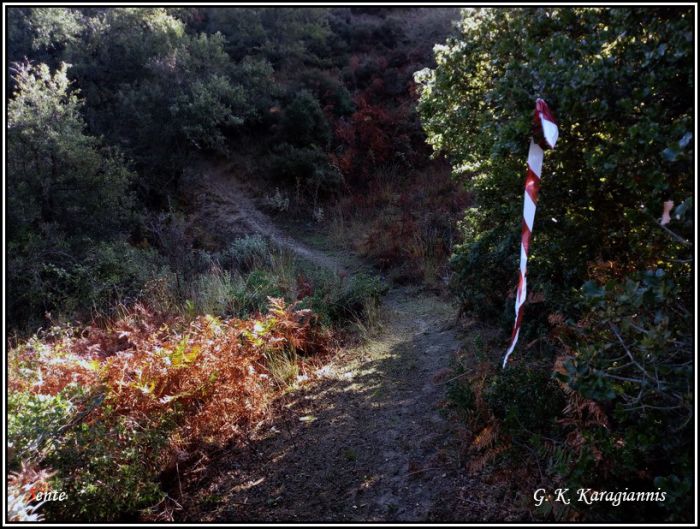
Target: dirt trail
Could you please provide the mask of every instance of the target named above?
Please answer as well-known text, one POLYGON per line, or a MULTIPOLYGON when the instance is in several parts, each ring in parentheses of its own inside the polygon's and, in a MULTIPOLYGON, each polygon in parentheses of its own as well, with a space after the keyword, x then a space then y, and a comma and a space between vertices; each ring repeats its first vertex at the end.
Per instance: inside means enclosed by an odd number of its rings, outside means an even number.
MULTIPOLYGON (((392 288, 383 301, 382 327, 363 346, 344 350, 312 377, 286 396, 275 420, 252 434, 246 448, 231 448, 206 466, 199 475, 187 477, 189 501, 182 518, 194 521, 386 521, 465 520, 454 508, 458 497, 471 487, 464 471, 454 426, 444 415, 445 384, 434 376, 449 366, 452 353, 460 347, 459 329, 454 325, 457 308, 447 301, 417 288, 392 288)), ((339 259, 289 238, 255 207, 242 188, 227 180, 224 171, 213 172, 206 183, 219 200, 217 217, 223 225, 241 221, 319 266, 342 269, 339 259)), ((483 519, 481 506, 476 501, 468 517, 473 520, 483 519)))
POLYGON ((209 217, 208 221, 210 225, 217 226, 221 232, 234 234, 244 226, 247 232, 258 233, 267 237, 277 246, 291 251, 311 263, 324 268, 339 271, 347 268, 340 260, 306 245, 280 230, 269 218, 257 208, 251 196, 239 181, 231 177, 232 164, 203 163, 196 169, 199 188, 197 210, 198 217, 209 217))

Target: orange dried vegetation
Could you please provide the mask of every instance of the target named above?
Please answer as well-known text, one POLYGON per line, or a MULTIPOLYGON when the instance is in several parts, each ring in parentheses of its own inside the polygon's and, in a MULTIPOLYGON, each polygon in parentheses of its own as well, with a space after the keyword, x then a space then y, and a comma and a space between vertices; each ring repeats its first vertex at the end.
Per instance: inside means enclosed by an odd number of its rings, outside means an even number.
POLYGON ((88 327, 79 333, 67 331, 50 339, 34 339, 11 350, 9 369, 9 389, 56 395, 72 382, 82 386, 89 396, 77 416, 82 421, 111 420, 124 415, 144 427, 155 426, 165 417, 175 418, 176 429, 171 438, 172 451, 188 450, 198 443, 221 443, 233 438, 237 432, 265 416, 274 395, 275 383, 265 363, 276 355, 293 353, 295 358, 328 351, 329 336, 319 328, 310 310, 299 310, 280 299, 269 298, 270 306, 266 315, 246 320, 234 319, 223 320, 210 316, 200 316, 188 323, 179 318, 164 318, 141 306, 136 307, 106 328, 88 327), (101 404, 94 409, 86 409, 96 402, 101 404))

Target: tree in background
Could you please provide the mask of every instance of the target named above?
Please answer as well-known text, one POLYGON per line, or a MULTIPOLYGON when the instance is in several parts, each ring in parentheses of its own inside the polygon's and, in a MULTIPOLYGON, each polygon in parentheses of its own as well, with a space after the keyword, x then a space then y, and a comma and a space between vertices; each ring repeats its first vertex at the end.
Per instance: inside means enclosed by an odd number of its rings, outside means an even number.
POLYGON ((80 12, 74 9, 66 8, 49 8, 13 8, 8 19, 8 51, 11 60, 18 61, 28 57, 50 64, 53 68, 58 66, 57 60, 64 52, 66 47, 76 42, 83 30, 83 18, 80 12))
POLYGON ((55 9, 13 10, 10 57, 19 60, 28 53, 31 58, 40 57, 51 65, 64 61, 73 65, 69 74, 80 89, 85 101, 82 112, 91 131, 104 136, 109 143, 119 145, 133 162, 141 177, 137 181, 147 202, 157 204, 175 189, 180 173, 192 154, 204 151, 225 152, 225 137, 246 121, 259 121, 262 107, 270 105, 272 69, 264 58, 256 59, 245 58, 238 64, 232 62, 224 48, 225 38, 219 33, 197 33, 168 10, 160 8, 111 8, 55 9))
MULTIPOLYGON (((224 130, 242 123, 255 111, 243 85, 232 75, 233 65, 224 49, 224 38, 219 34, 189 34, 183 22, 162 9, 129 8, 91 11, 82 42, 69 53, 69 59, 77 65, 76 76, 79 85, 87 95, 87 114, 93 128, 124 148, 134 160, 142 177, 139 181, 146 195, 155 200, 165 192, 173 190, 182 169, 192 153, 204 150, 224 150, 224 130)), ((244 72, 251 75, 266 75, 265 69, 249 69, 244 72)))
POLYGON ((276 69, 298 68, 305 65, 322 63, 324 58, 328 53, 328 41, 331 37, 329 22, 330 9, 314 8, 305 9, 278 7, 272 8, 216 8, 201 9, 201 14, 206 31, 210 33, 221 32, 226 38, 226 50, 233 60, 241 60, 247 56, 262 57, 271 62, 276 69))
POLYGON ((102 295, 108 295, 113 282, 90 269, 89 262, 100 259, 95 255, 104 249, 97 243, 123 240, 131 227, 132 197, 129 187, 134 175, 125 167, 122 157, 115 149, 107 147, 97 138, 87 135, 81 113, 83 103, 68 79, 66 64, 52 73, 47 65, 16 64, 14 79, 16 90, 8 104, 7 131, 7 213, 9 312, 14 323, 27 320, 43 310, 52 310, 66 302, 88 307, 102 295))

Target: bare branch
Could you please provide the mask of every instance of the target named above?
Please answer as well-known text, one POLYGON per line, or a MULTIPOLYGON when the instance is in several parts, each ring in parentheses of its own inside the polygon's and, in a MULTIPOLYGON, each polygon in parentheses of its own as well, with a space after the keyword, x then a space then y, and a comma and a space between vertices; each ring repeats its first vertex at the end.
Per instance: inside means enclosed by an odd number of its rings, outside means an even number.
POLYGON ((651 377, 644 367, 635 360, 621 336, 612 322, 609 322, 609 326, 615 335, 633 364, 641 370, 648 379, 657 380, 658 384, 658 379, 651 377))

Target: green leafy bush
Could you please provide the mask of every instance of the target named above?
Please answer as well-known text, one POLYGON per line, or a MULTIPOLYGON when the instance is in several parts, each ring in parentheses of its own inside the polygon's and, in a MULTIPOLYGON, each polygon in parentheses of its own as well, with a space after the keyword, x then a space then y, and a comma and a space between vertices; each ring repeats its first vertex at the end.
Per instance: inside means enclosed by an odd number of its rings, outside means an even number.
POLYGON ((360 273, 349 277, 342 285, 334 304, 332 315, 337 319, 346 318, 351 315, 361 315, 368 305, 373 305, 378 304, 382 295, 388 290, 388 286, 382 283, 377 276, 364 274, 360 273))
POLYGON ((536 434, 550 434, 556 427, 556 420, 561 413, 565 405, 565 395, 550 373, 537 369, 524 367, 519 369, 512 369, 504 370, 493 377, 484 393, 485 398, 495 416, 500 419, 506 433, 512 436, 527 439, 536 434))
POLYGON ((421 93, 419 110, 430 144, 450 157, 455 175, 474 193, 476 206, 467 212, 461 226, 464 242, 453 252, 454 287, 464 307, 486 318, 500 316, 504 330, 511 326, 522 212, 522 183, 535 98, 545 98, 560 126, 560 137, 555 149, 546 153, 533 240, 528 263, 528 300, 520 341, 521 352, 509 370, 493 376, 486 394, 492 411, 511 436, 520 429, 537 435, 519 439, 541 458, 541 472, 567 487, 597 487, 603 489, 655 490, 662 484, 669 487, 667 502, 616 508, 592 507, 576 514, 590 520, 690 520, 692 471, 692 312, 693 160, 692 131, 693 53, 692 12, 684 8, 550 8, 542 9, 467 9, 462 12, 461 35, 436 48, 436 68, 416 73, 421 93), (659 224, 667 200, 675 202, 669 223, 659 224), (537 360, 522 346, 534 338, 539 342, 537 360), (551 379, 555 369, 560 388, 551 379))
POLYGON ((463 417, 467 417, 475 411, 476 397, 475 393, 472 387, 468 382, 464 380, 465 369, 460 364, 455 371, 454 380, 448 384, 447 391, 447 397, 451 404, 455 407, 463 417), (455 377, 462 377, 461 379, 455 377))
POLYGON ((17 249, 12 256, 8 276, 11 280, 10 288, 18 293, 11 298, 10 306, 13 326, 23 322, 37 322, 42 314, 49 313, 55 318, 79 316, 85 317, 94 311, 108 311, 118 303, 130 303, 142 297, 146 283, 168 274, 163 259, 153 250, 136 248, 123 241, 105 242, 93 242, 91 246, 81 247, 90 244, 90 240, 83 240, 77 248, 59 237, 48 240, 31 239, 31 243, 17 249))
POLYGON ((268 304, 267 300, 268 296, 275 297, 284 297, 275 275, 269 271, 261 269, 254 270, 244 278, 245 279, 234 294, 235 298, 235 304, 238 314, 245 315, 264 312, 268 304))
MULTIPOLYGON (((683 490, 691 480, 693 471, 692 448, 693 392, 689 384, 693 371, 693 350, 691 334, 692 315, 683 308, 692 301, 683 298, 683 291, 661 268, 631 276, 622 281, 611 280, 603 286, 590 282, 583 286, 583 303, 587 308, 585 317, 576 328, 576 333, 568 340, 575 353, 564 357, 559 378, 583 397, 601 403, 616 427, 611 431, 599 427, 589 430, 590 445, 601 451, 598 467, 605 466, 608 477, 620 486, 634 484, 641 476, 670 486, 669 494, 683 490)), ((679 520, 692 509, 691 495, 677 495, 663 504, 671 519, 679 520)))
MULTIPOLYGON (((430 143, 451 158, 456 175, 468 182, 477 206, 463 222, 464 244, 455 251, 456 289, 465 306, 475 305, 492 314, 500 313, 507 294, 515 286, 525 164, 535 99, 542 96, 553 110, 562 131, 555 150, 547 152, 528 271, 530 292, 544 292, 548 309, 571 308, 572 289, 583 284, 595 263, 611 263, 618 268, 651 266, 661 257, 665 260, 676 258, 682 247, 654 224, 666 199, 681 203, 692 194, 692 146, 688 141, 692 120, 692 17, 688 9, 645 9, 552 8, 548 9, 469 9, 462 12, 461 35, 436 48, 437 68, 415 74, 422 88, 419 110, 430 143)), ((531 314, 525 321, 524 332, 533 321, 531 314)))
POLYGON ((142 427, 129 417, 115 417, 114 420, 80 424, 57 439, 58 445, 45 459, 45 463, 59 471, 61 478, 55 485, 56 489, 67 492, 70 502, 51 502, 45 506, 45 512, 51 519, 72 520, 116 521, 125 516, 134 516, 141 510, 155 505, 164 498, 160 480, 161 466, 157 456, 165 447, 174 423, 164 417, 162 425, 157 427, 152 424, 142 427))
POLYGON ((344 322, 355 320, 362 321, 368 317, 373 308, 377 307, 382 296, 388 288, 378 277, 361 273, 346 278, 342 278, 329 274, 317 273, 312 275, 313 293, 301 301, 303 306, 311 308, 325 324, 340 324, 344 322))
POLYGON ((272 157, 272 172, 276 178, 288 184, 296 185, 297 189, 311 190, 313 199, 317 199, 320 193, 330 193, 337 192, 343 183, 343 177, 339 170, 331 163, 326 153, 314 146, 306 147, 298 147, 288 144, 281 144, 275 147, 272 157))
POLYGON ((153 458, 164 445, 169 431, 165 422, 163 428, 143 429, 125 417, 116 418, 113 427, 104 422, 71 426, 72 421, 78 419, 80 406, 86 399, 83 388, 74 383, 54 395, 29 392, 12 392, 8 404, 8 438, 12 443, 10 465, 19 468, 20 462, 41 460, 43 466, 50 468, 58 474, 51 480, 51 490, 66 492, 69 502, 49 502, 42 506, 42 514, 52 519, 109 521, 121 514, 132 513, 156 503, 162 498, 159 480, 160 469, 153 458))
POLYGON ((321 148, 327 147, 331 139, 330 128, 318 100, 308 90, 302 90, 294 97, 284 111, 281 123, 281 141, 300 147, 315 145, 321 148))
POLYGON ((8 438, 12 443, 10 463, 17 466, 22 460, 27 460, 46 448, 58 436, 59 432, 69 421, 77 409, 71 399, 72 387, 68 390, 54 395, 48 395, 25 392, 11 392, 8 396, 8 438))

